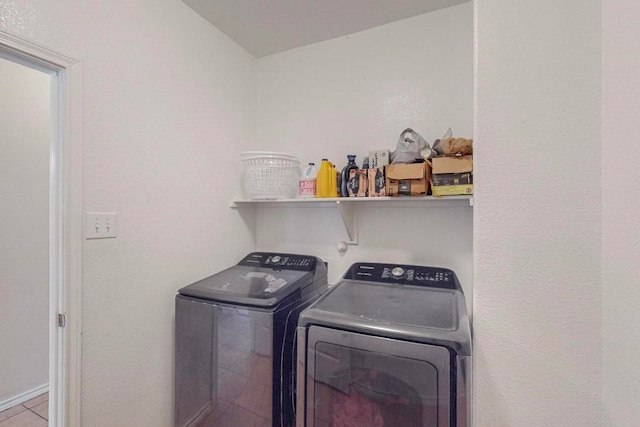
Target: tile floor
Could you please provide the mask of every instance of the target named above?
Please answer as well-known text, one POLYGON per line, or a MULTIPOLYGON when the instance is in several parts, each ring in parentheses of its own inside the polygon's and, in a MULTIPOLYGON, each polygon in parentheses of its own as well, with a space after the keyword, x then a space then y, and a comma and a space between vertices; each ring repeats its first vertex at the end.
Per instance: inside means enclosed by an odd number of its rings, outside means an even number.
POLYGON ((48 409, 48 393, 45 393, 19 405, 17 405, 4 411, 0 412, 0 427, 47 427, 48 409))

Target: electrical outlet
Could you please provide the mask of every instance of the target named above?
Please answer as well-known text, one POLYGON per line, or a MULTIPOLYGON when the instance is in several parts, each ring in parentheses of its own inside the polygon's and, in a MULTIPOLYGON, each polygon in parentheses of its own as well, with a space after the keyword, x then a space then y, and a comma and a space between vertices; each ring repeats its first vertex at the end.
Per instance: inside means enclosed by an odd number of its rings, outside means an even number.
POLYGON ((117 234, 117 213, 113 212, 86 212, 86 239, 116 238, 117 234))

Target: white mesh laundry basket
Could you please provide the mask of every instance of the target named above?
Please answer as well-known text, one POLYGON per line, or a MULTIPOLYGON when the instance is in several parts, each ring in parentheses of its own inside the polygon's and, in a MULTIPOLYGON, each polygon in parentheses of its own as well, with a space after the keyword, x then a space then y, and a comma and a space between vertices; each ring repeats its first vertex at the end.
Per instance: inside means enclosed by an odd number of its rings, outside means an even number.
POLYGON ((241 158, 243 165, 243 186, 248 197, 252 199, 267 199, 290 198, 295 196, 298 180, 300 175, 299 166, 299 161, 296 157, 286 153, 251 151, 241 153, 241 158))

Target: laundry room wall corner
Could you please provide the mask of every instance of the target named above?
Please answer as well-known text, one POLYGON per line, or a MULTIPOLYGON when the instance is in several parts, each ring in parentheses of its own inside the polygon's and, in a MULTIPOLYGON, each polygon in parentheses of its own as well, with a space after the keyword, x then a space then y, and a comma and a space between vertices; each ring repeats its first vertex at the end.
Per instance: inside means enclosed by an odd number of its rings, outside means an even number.
POLYGON ((640 134, 640 122, 636 113, 640 110, 640 39, 640 27, 635 18, 640 12, 640 3, 621 0, 604 0, 603 6, 602 148, 603 230, 603 384, 604 426, 634 426, 640 418, 640 409, 636 397, 640 395, 640 330, 637 326, 640 309, 640 288, 637 281, 640 276, 640 241, 640 226, 637 217, 640 206, 640 193, 637 189, 640 173, 635 161, 640 157, 640 146, 635 139, 627 136, 640 134))
POLYGON ((474 147, 474 275, 474 426, 521 426, 538 425, 602 426, 602 386, 601 183, 600 98, 601 76, 601 2, 558 2, 546 0, 537 2, 474 2, 476 21, 476 99, 474 147))

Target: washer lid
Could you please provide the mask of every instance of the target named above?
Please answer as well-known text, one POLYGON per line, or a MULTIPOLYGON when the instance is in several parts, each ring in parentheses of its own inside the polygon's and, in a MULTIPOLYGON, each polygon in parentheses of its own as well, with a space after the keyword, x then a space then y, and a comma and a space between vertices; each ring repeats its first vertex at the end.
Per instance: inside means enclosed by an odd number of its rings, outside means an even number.
POLYGON ((364 322, 386 323, 400 329, 404 326, 410 326, 448 330, 456 330, 458 326, 457 293, 453 291, 416 286, 396 285, 390 285, 358 281, 343 281, 336 286, 335 290, 315 306, 316 309, 359 318, 364 322))
POLYGON ((276 305, 293 292, 310 283, 313 279, 313 273, 309 271, 281 270, 259 267, 238 265, 222 271, 183 288, 179 290, 179 294, 208 300, 263 307, 271 307, 276 305))
POLYGON ((380 283, 357 280, 342 280, 322 297, 300 315, 299 324, 303 326, 315 324, 393 338, 445 345, 458 351, 469 352, 471 343, 470 330, 463 293, 454 289, 442 289, 419 286, 380 283))

